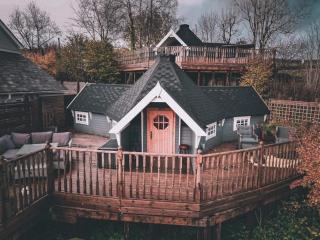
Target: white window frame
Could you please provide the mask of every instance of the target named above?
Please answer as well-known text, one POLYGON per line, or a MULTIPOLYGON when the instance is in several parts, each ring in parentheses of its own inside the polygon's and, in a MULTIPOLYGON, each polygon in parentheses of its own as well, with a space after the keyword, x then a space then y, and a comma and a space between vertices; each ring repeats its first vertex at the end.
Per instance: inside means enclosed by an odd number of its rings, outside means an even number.
POLYGON ((247 121, 247 124, 245 125, 240 125, 243 126, 250 126, 250 124, 251 116, 243 116, 239 117, 234 117, 233 130, 234 131, 236 131, 239 124, 236 123, 239 121, 247 121))
POLYGON ((75 121, 77 124, 88 125, 89 125, 89 116, 88 112, 75 111, 75 121), (82 119, 80 119, 79 120, 78 115, 82 115, 86 118, 82 119))
POLYGON ((206 134, 206 140, 210 139, 216 136, 217 132, 217 122, 214 122, 214 123, 207 125, 206 132, 207 136, 206 134))

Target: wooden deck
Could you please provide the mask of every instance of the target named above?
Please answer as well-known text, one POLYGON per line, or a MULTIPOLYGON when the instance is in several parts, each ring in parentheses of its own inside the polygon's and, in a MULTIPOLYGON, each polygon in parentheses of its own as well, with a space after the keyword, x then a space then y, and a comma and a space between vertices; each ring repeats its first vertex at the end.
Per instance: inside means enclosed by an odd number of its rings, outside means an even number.
POLYGON ((296 167, 299 163, 295 149, 295 142, 261 146, 250 149, 194 155, 184 155, 180 154, 168 155, 144 153, 138 152, 106 151, 78 148, 59 148, 43 150, 8 163, 2 162, 1 168, 5 181, 1 182, 0 215, 0 238, 13 229, 5 227, 10 223, 17 221, 26 221, 25 212, 30 213, 31 209, 39 209, 39 215, 42 208, 35 208, 46 199, 47 207, 51 207, 55 219, 59 221, 75 222, 80 218, 88 218, 129 222, 137 222, 159 224, 171 224, 207 228, 221 223, 229 219, 253 210, 258 206, 272 202, 285 196, 289 193, 289 184, 298 177, 296 167), (60 167, 53 171, 53 166, 60 167), (63 172, 62 167, 67 170, 63 172))
POLYGON ((172 54, 176 56, 176 62, 182 69, 190 71, 230 71, 243 72, 247 64, 253 59, 257 57, 261 57, 266 61, 274 61, 275 52, 269 49, 262 52, 254 49, 247 49, 236 47, 187 47, 179 46, 177 47, 161 47, 156 50, 149 48, 140 49, 132 52, 123 52, 118 54, 118 62, 120 70, 125 72, 138 71, 146 71, 154 62, 158 53, 172 54))

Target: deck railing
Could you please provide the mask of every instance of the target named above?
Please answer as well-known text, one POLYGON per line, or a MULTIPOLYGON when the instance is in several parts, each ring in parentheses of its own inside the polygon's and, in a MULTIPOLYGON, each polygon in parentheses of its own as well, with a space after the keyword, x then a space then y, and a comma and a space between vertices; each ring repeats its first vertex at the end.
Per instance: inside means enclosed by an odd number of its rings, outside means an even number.
POLYGON ((24 211, 40 200, 47 196, 52 189, 49 185, 53 182, 49 182, 50 170, 50 164, 48 155, 49 153, 48 149, 43 149, 36 152, 18 158, 14 160, 8 161, 0 159, 0 179, 1 177, 0 186, 0 225, 8 222, 20 213, 24 211))
POLYGON ((218 200, 231 195, 257 190, 269 185, 297 177, 298 175, 296 168, 299 163, 295 142, 263 145, 248 149, 209 154, 157 154, 136 152, 92 150, 79 148, 47 148, 8 162, 1 159, 0 168, 1 172, 0 191, 0 226, 45 197, 55 192, 126 199, 139 199, 197 203, 218 200))
POLYGON ((55 184, 55 191, 61 192, 131 199, 141 199, 166 200, 180 202, 199 202, 216 200, 229 195, 256 189, 297 176, 296 167, 298 163, 297 155, 295 149, 297 145, 293 142, 268 145, 261 145, 255 148, 218 153, 193 155, 189 154, 174 154, 170 155, 135 152, 111 151, 103 151, 69 148, 55 148, 58 155, 58 167, 55 184))
POLYGON ((275 55, 274 49, 267 49, 262 51, 255 49, 249 49, 238 47, 192 47, 176 46, 174 47, 161 47, 157 49, 149 48, 145 48, 134 51, 130 51, 124 52, 119 53, 117 60, 121 68, 125 68, 126 66, 135 65, 148 68, 152 64, 156 57, 160 53, 173 54, 176 58, 176 63, 181 66, 185 64, 247 64, 251 60, 258 56, 266 60, 273 60, 275 55))
MULTIPOLYGON (((246 201, 251 198, 259 199, 260 196, 267 196, 270 191, 274 192, 286 188, 291 181, 298 177, 297 167, 299 162, 296 150, 296 143, 291 142, 268 145, 262 145, 248 149, 209 154, 156 154, 136 152, 114 151, 105 151, 77 148, 66 148, 62 147, 54 148, 47 148, 11 161, 0 160, 0 238, 14 233, 16 228, 11 228, 10 232, 6 230, 9 225, 19 227, 30 218, 36 219, 44 209, 48 209, 51 198, 51 204, 64 204, 64 198, 67 204, 72 204, 72 199, 82 197, 92 202, 85 203, 81 202, 81 205, 94 206, 94 201, 98 201, 100 205, 112 201, 116 209, 126 206, 120 211, 130 211, 130 205, 142 200, 144 204, 156 203, 162 206, 169 206, 180 209, 190 206, 199 214, 203 214, 209 206, 223 207, 222 205, 231 201, 236 205, 238 201, 246 201)), ((180 216, 190 217, 179 211, 180 216)))

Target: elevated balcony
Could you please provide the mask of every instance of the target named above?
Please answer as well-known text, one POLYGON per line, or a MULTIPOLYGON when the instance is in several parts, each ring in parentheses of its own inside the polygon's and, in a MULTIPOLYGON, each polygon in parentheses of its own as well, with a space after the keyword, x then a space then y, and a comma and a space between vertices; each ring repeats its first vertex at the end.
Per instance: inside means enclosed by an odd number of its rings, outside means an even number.
POLYGON ((205 47, 186 47, 182 46, 162 47, 157 49, 151 48, 145 48, 134 51, 127 51, 119 53, 117 58, 120 70, 123 72, 146 71, 153 63, 157 54, 162 53, 176 55, 176 62, 183 70, 190 71, 226 71, 243 72, 247 64, 253 59, 257 57, 261 57, 266 61, 273 61, 275 56, 275 51, 272 49, 260 50, 249 48, 245 48, 232 45, 233 46, 205 47))

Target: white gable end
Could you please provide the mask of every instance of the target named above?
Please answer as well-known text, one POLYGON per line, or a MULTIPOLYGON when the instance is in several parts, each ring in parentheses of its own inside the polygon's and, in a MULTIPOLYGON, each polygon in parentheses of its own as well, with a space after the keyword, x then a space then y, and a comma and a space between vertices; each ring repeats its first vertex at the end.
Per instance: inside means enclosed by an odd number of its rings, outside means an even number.
POLYGON ((161 86, 159 81, 154 88, 137 104, 109 131, 109 133, 118 134, 130 123, 130 121, 134 119, 149 103, 154 102, 165 102, 190 128, 194 131, 197 136, 206 136, 206 132, 187 114, 184 110, 161 86))
POLYGON ((175 32, 171 29, 167 34, 156 46, 154 50, 156 50, 163 45, 164 42, 170 37, 174 37, 181 45, 186 47, 187 45, 175 32))

